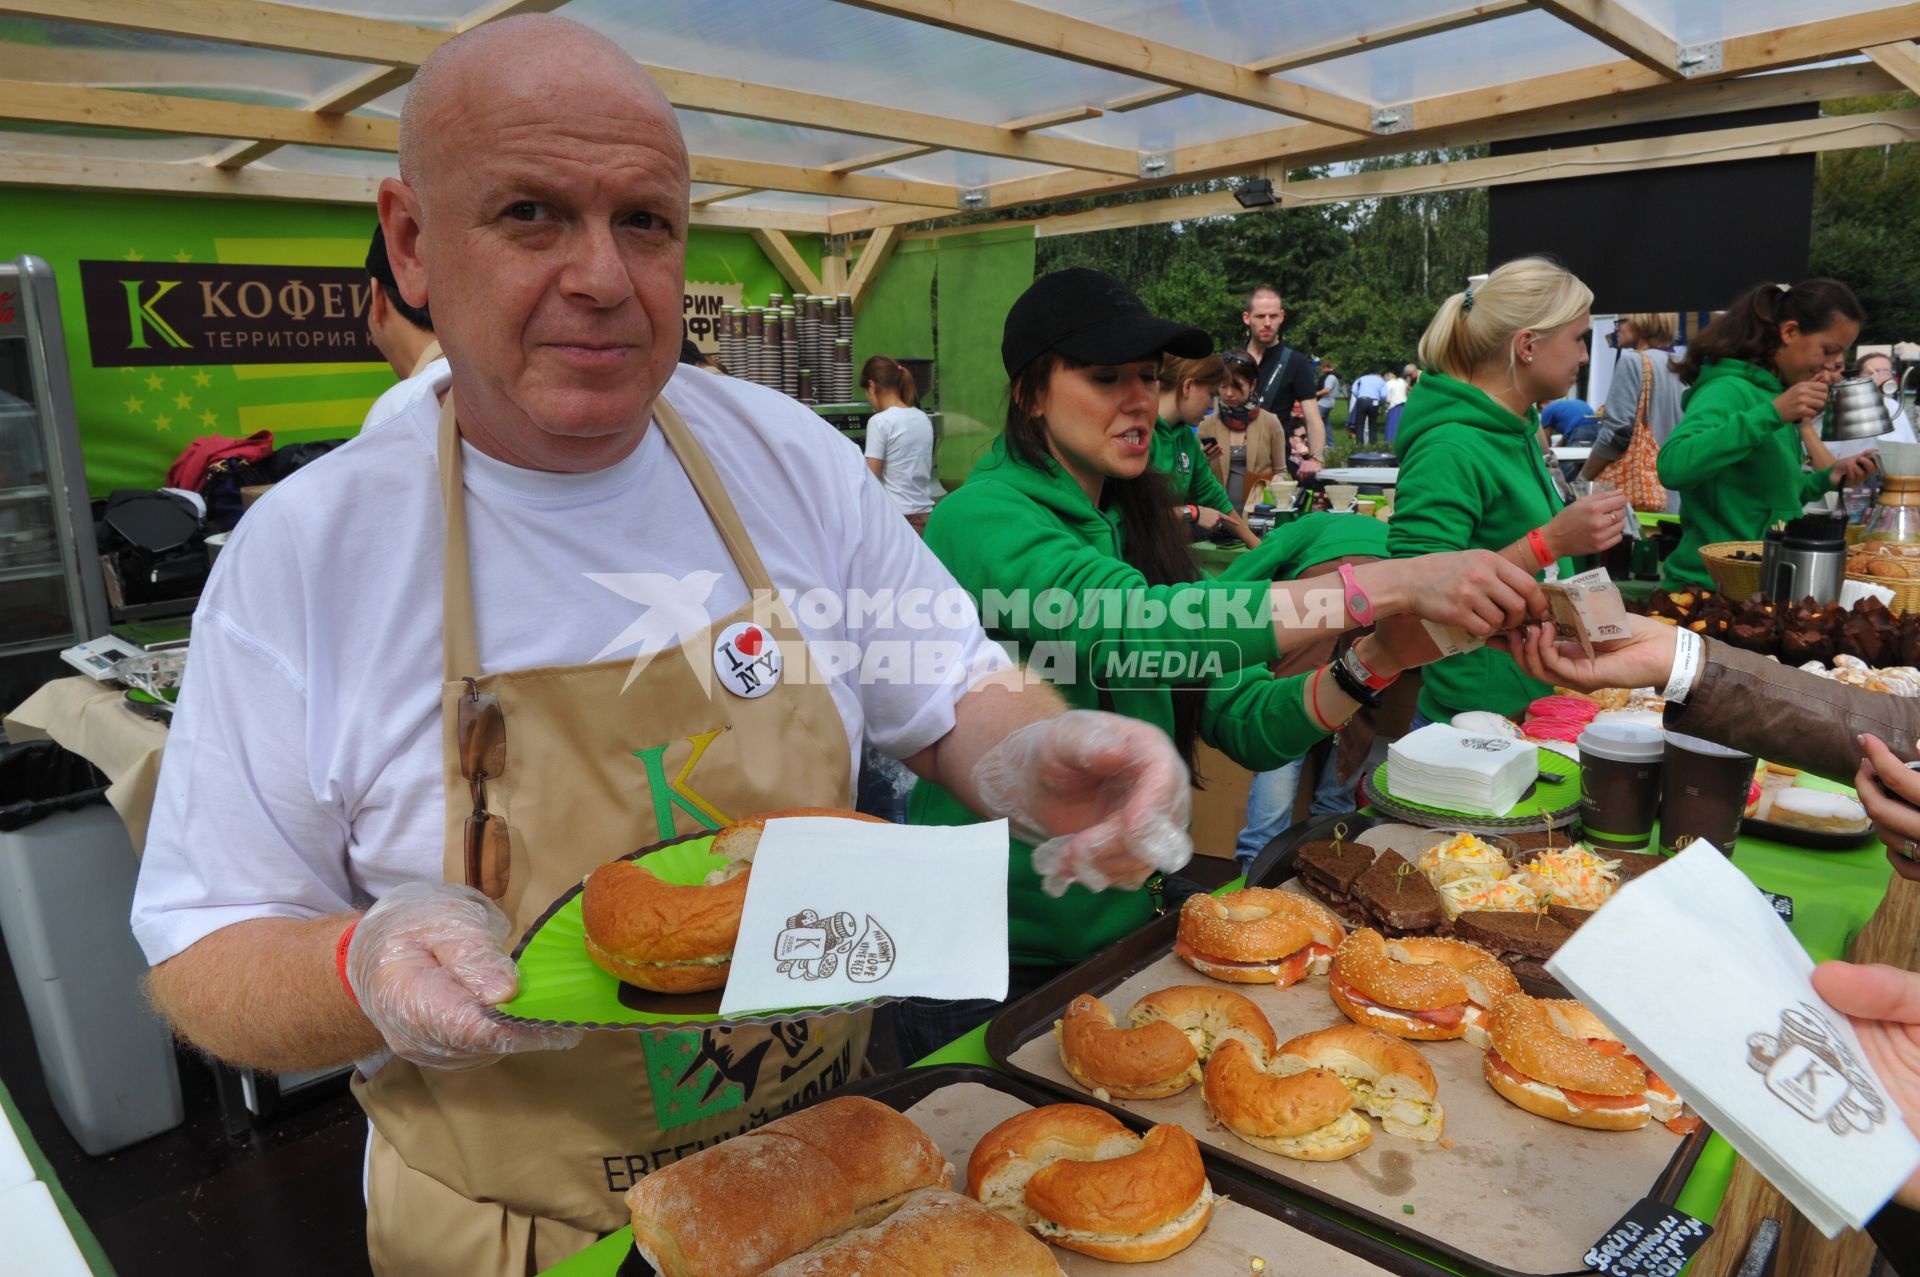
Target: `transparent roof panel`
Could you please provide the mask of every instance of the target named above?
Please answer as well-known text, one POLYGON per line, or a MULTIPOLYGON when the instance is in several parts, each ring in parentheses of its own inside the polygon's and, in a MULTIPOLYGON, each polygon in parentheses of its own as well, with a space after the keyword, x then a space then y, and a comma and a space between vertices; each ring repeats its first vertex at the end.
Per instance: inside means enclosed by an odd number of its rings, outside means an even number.
POLYGON ((828 0, 705 0, 697 5, 678 0, 572 0, 561 12, 609 35, 643 62, 982 123, 1003 123, 1052 110, 1110 100, 1152 86, 1145 81, 828 0))
POLYGON ((392 154, 355 150, 284 145, 249 167, 267 167, 294 171, 375 179, 398 175, 397 160, 392 154))
POLYGON ((293 7, 310 8, 426 27, 451 28, 479 7, 478 0, 361 0, 357 3, 315 3, 311 0, 277 0, 293 7))
POLYGON ((814 168, 830 163, 873 155, 890 145, 862 136, 799 127, 773 122, 682 110, 677 113, 690 154, 814 168))
POLYGON ((1108 113, 1103 116, 1041 131, 1042 135, 1055 135, 1142 151, 1156 151, 1208 143, 1301 123, 1292 117, 1221 99, 1191 94, 1134 110, 1108 113))
POLYGON ((1891 0, 1822 0, 1814 7, 1801 0, 1727 0, 1704 5, 1696 0, 1616 0, 1625 7, 1684 44, 1700 43, 1799 25, 1812 20, 1837 18, 1887 7, 1891 0))
POLYGON ((1519 80, 1549 76, 1619 59, 1622 55, 1544 12, 1525 11, 1465 28, 1425 35, 1416 40, 1362 52, 1286 72, 1284 78, 1381 106, 1491 87, 1519 80))
POLYGON ((0 16, 0 75, 10 78, 108 87, 214 91, 209 96, 233 96, 261 102, 303 103, 325 89, 361 73, 364 64, 307 55, 262 51, 237 45, 164 36, 91 25, 0 16))
MULTIPOLYGON (((1158 0, 1037 0, 1038 6, 1094 23, 1118 28, 1143 38, 1243 65, 1399 26, 1436 12, 1436 0, 1285 0, 1180 0, 1179 4, 1158 0)), ((1438 0, 1443 12, 1468 7, 1453 0, 1438 0)))
POLYGON ((765 209, 770 211, 818 214, 842 213, 862 210, 872 206, 868 202, 797 193, 766 191, 756 191, 752 195, 714 203, 705 207, 730 210, 751 209, 765 209))
POLYGON ((869 170, 860 170, 864 174, 969 187, 1059 173, 1059 168, 1016 160, 961 152, 943 151, 869 170))

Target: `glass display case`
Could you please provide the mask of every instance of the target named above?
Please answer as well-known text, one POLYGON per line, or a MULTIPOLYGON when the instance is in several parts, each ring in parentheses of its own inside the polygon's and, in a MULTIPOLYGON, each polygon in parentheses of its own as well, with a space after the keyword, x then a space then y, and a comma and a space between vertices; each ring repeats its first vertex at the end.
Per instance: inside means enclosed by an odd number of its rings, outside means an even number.
POLYGON ((38 258, 24 256, 0 265, 0 657, 65 648, 107 631, 108 617, 79 445, 57 294, 51 268, 38 258))

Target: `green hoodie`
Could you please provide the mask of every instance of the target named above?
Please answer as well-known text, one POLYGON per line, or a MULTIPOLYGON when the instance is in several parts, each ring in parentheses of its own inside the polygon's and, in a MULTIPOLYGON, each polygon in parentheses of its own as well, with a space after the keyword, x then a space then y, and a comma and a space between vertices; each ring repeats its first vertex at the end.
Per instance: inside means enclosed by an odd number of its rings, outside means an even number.
MULTIPOLYGON (((1474 548, 1500 551, 1549 521, 1562 507, 1539 447, 1537 410, 1518 417, 1475 386, 1433 371, 1424 372, 1408 397, 1396 439, 1400 465, 1389 537, 1390 554, 1397 558, 1474 548)), ((1425 666, 1419 710, 1429 720, 1444 723, 1464 710, 1486 710, 1512 716, 1552 688, 1526 676, 1505 652, 1487 647, 1425 666)), ((1558 565, 1562 577, 1572 575, 1572 561, 1562 558, 1558 565)))
MULTIPOLYGON (((1009 457, 1003 437, 975 467, 964 485, 934 508, 926 529, 926 541, 980 606, 990 636, 1012 645, 1030 673, 1052 684, 1072 708, 1112 710, 1171 732, 1174 720, 1170 682, 1195 679, 1141 668, 1109 672, 1094 686, 1095 662, 1176 658, 1219 670, 1208 686, 1201 724, 1201 737, 1250 769, 1269 770, 1302 755, 1324 735, 1308 720, 1301 697, 1302 678, 1276 679, 1266 665, 1277 656, 1266 579, 1211 580, 1154 587, 1122 559, 1118 512, 1094 508, 1077 482, 1050 459, 1039 467, 1009 457), (1063 621, 1049 606, 1018 607, 1018 600, 1052 590, 1074 601, 1073 616, 1063 621), (1125 595, 1161 615, 1126 615, 1125 595)), ((1060 898, 1046 897, 1030 864, 1031 845, 1013 841, 1009 861, 1010 949, 1016 964, 1074 963, 1147 922, 1153 904, 1146 891, 1092 893, 1075 884, 1060 898)), ((910 824, 969 824, 979 818, 942 787, 921 781, 909 799, 910 824)))
POLYGON ((1231 497, 1215 475, 1193 428, 1157 419, 1150 443, 1149 465, 1167 476, 1176 505, 1192 504, 1231 514, 1235 512, 1231 497))
POLYGON ((1760 540, 1775 521, 1797 517, 1805 504, 1831 491, 1830 469, 1802 475, 1801 445, 1795 424, 1783 422, 1772 400, 1785 390, 1773 372, 1744 360, 1722 359, 1706 363, 1682 400, 1683 417, 1659 452, 1657 467, 1662 484, 1681 493, 1681 539, 1664 561, 1661 586, 1670 591, 1693 585, 1714 587, 1699 553, 1701 547, 1715 542, 1760 540))

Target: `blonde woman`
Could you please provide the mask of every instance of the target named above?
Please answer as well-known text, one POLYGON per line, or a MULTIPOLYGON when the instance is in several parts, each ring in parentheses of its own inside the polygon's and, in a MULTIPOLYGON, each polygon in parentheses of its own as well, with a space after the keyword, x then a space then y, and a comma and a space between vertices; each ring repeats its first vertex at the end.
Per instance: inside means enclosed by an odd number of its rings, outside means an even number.
MULTIPOLYGON (((1419 355, 1425 371, 1411 390, 1397 435, 1400 470, 1388 547, 1393 558, 1463 549, 1492 549, 1528 572, 1571 576, 1573 558, 1603 552, 1621 539, 1626 507, 1624 494, 1604 493, 1564 505, 1549 475, 1540 441, 1537 403, 1564 397, 1584 363, 1592 293, 1579 279, 1548 258, 1523 258, 1498 267, 1482 284, 1446 299, 1420 341, 1419 355)), ((1426 669, 1418 708, 1426 721, 1448 722, 1456 712, 1479 709, 1514 716, 1551 687, 1527 676, 1506 653, 1489 647, 1446 659, 1426 669)))

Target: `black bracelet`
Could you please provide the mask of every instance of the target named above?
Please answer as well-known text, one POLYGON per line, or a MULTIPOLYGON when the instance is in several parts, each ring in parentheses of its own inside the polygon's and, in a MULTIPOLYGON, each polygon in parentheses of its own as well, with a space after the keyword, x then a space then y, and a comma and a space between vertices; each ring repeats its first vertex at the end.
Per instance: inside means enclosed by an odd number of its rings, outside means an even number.
POLYGON ((1343 661, 1337 658, 1327 667, 1340 690, 1363 707, 1377 709, 1381 706, 1380 695, 1363 685, 1351 672, 1346 669, 1343 661))

